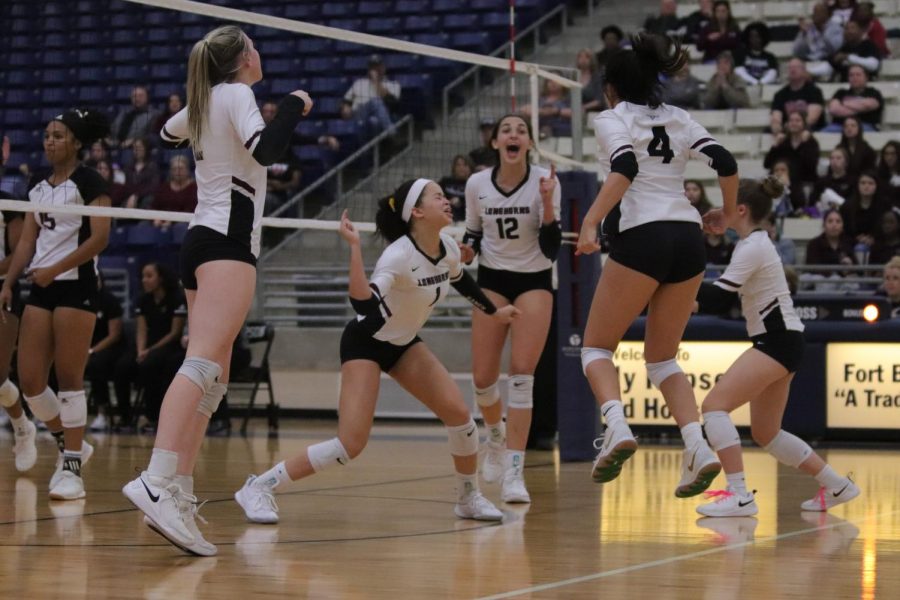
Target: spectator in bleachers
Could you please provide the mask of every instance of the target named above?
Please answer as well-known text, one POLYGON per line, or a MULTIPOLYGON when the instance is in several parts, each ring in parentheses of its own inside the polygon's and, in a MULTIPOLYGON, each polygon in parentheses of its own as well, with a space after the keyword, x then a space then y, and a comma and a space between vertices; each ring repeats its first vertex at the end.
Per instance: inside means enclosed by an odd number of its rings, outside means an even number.
POLYGON ((819 179, 814 187, 809 204, 815 203, 825 209, 842 205, 849 197, 852 192, 854 181, 848 174, 847 169, 849 162, 849 156, 845 148, 837 147, 830 152, 828 169, 825 176, 819 179))
POLYGON ((600 111, 605 108, 605 99, 601 72, 598 67, 594 53, 588 48, 583 48, 578 53, 576 59, 576 67, 578 71, 578 80, 583 85, 582 92, 582 108, 583 112, 600 111))
POLYGON ((124 149, 128 149, 133 145, 134 141, 140 138, 147 138, 150 134, 155 132, 151 131, 156 121, 158 114, 149 104, 149 92, 145 86, 139 85, 134 87, 131 93, 131 107, 121 110, 112 124, 111 135, 110 145, 124 149))
POLYGON ((154 136, 157 136, 167 121, 184 107, 184 101, 179 93, 172 93, 167 97, 166 104, 166 109, 157 118, 153 127, 153 132, 154 136))
POLYGON ((807 69, 812 75, 824 79, 829 79, 833 71, 829 61, 830 57, 843 45, 843 27, 840 23, 831 20, 831 16, 827 7, 823 2, 819 2, 814 5, 810 21, 801 16, 799 23, 799 31, 794 41, 793 50, 793 55, 807 63, 807 69))
MULTIPOLYGON (((572 112, 569 97, 569 89, 550 79, 545 79, 539 99, 539 123, 541 139, 553 136, 562 136, 571 135, 571 122, 572 112)), ((530 105, 525 105, 521 111, 526 117, 530 115, 530 105)))
POLYGON ((683 19, 681 24, 684 31, 684 42, 696 44, 699 36, 702 31, 707 28, 713 18, 713 0, 699 0, 699 5, 698 9, 683 19))
POLYGON ((827 0, 827 5, 831 15, 830 18, 837 24, 842 27, 850 20, 852 16, 857 4, 856 0, 827 0))
POLYGON ((720 266, 729 264, 735 247, 725 235, 719 235, 707 232, 704 232, 706 255, 706 264, 720 266))
POLYGON ((479 129, 482 144, 478 147, 469 152, 469 156, 474 166, 474 173, 489 168, 493 168, 497 163, 497 152, 492 146, 491 142, 493 129, 495 125, 495 119, 491 117, 485 117, 480 120, 479 129))
POLYGON ((807 203, 802 184, 798 185, 793 174, 791 162, 787 159, 780 159, 773 162, 770 168, 770 174, 781 182, 783 186, 783 192, 781 198, 774 199, 773 204, 773 211, 777 217, 782 217, 797 213, 803 210, 807 203))
POLYGON ((745 51, 741 53, 735 72, 749 85, 758 85, 771 84, 777 81, 779 73, 779 63, 774 54, 765 50, 770 40, 770 34, 768 26, 761 22, 753 22, 746 27, 743 32, 743 38, 745 46, 745 51))
POLYGON ((881 151, 878 167, 879 185, 893 206, 900 207, 900 142, 892 140, 886 143, 881 151))
POLYGON ((700 109, 702 105, 701 99, 704 85, 702 81, 691 74, 690 68, 689 64, 685 64, 683 68, 665 82, 663 89, 663 99, 666 104, 672 105, 686 110, 695 109, 700 109))
POLYGON ((606 63, 610 56, 623 48, 624 33, 617 25, 608 25, 601 30, 600 35, 604 47, 596 54, 596 61, 598 69, 600 70, 601 76, 605 70, 606 63))
POLYGON ((645 20, 643 27, 644 31, 661 35, 677 35, 681 22, 677 15, 677 4, 676 0, 660 0, 660 10, 658 16, 648 16, 645 20))
POLYGON ((122 320, 123 312, 120 300, 106 288, 101 275, 98 279, 99 294, 97 298, 97 316, 85 371, 85 379, 91 383, 91 396, 97 409, 97 414, 90 426, 90 431, 103 431, 112 425, 112 419, 109 389, 109 382, 113 380, 115 366, 124 349, 123 324, 122 320))
POLYGON ((705 214, 713 208, 711 203, 708 199, 703 183, 701 181, 687 178, 684 182, 684 187, 685 195, 690 202, 697 210, 701 216, 705 214))
POLYGON ((367 76, 356 80, 345 94, 344 99, 351 102, 354 115, 365 124, 371 137, 390 128, 393 123, 390 112, 392 107, 400 100, 401 88, 400 84, 387 78, 386 73, 386 67, 381 57, 376 54, 369 57, 367 76))
POLYGON ((844 223, 839 211, 835 209, 830 209, 824 213, 823 222, 823 232, 808 242, 806 252, 806 265, 851 265, 856 264, 852 240, 844 235, 844 223))
POLYGON ((824 114, 825 101, 822 91, 811 79, 803 61, 797 58, 793 58, 789 61, 787 69, 787 84, 776 93, 771 104, 770 129, 774 136, 783 132, 786 118, 790 113, 799 112, 805 115, 809 129, 813 131, 821 129, 825 125, 824 114))
POLYGON ((765 169, 771 169, 776 161, 785 160, 789 163, 792 176, 791 187, 801 189, 807 186, 811 186, 817 181, 817 171, 820 149, 819 143, 807 128, 805 117, 802 112, 793 112, 788 115, 785 131, 773 136, 772 141, 772 146, 764 158, 764 165, 765 169))
POLYGON ((150 205, 150 209, 157 210, 193 213, 197 205, 197 186, 191 172, 189 159, 181 154, 171 157, 168 178, 157 186, 150 205))
POLYGON ((177 277, 168 267, 159 263, 148 263, 141 269, 141 282, 144 293, 137 302, 136 315, 137 326, 135 343, 116 363, 114 378, 117 399, 122 423, 127 425, 131 420, 131 397, 132 385, 142 388, 146 416, 152 422, 157 422, 163 395, 176 372, 165 372, 165 366, 174 362, 173 357, 184 352, 180 342, 187 314, 185 298, 177 277))
POLYGON ((107 161, 111 169, 111 180, 119 184, 126 184, 126 177, 120 166, 112 159, 109 146, 104 140, 97 140, 91 145, 86 163, 89 166, 96 168, 96 164, 100 161, 107 161))
POLYGON ((879 50, 882 58, 890 56, 891 53, 887 43, 887 32, 880 20, 875 15, 875 10, 873 2, 860 2, 853 12, 853 18, 859 22, 863 28, 865 35, 879 50))
POLYGON ((852 65, 849 70, 849 87, 838 90, 829 102, 828 111, 831 116, 832 122, 825 130, 834 132, 843 130, 843 121, 849 117, 856 117, 862 124, 863 129, 867 131, 876 131, 881 121, 884 104, 883 96, 879 90, 868 85, 868 76, 865 70, 859 65, 852 65))
POLYGON ((845 233, 859 243, 864 244, 870 248, 874 244, 876 235, 879 231, 882 215, 890 210, 890 206, 879 192, 877 176, 874 171, 863 171, 858 178, 856 187, 847 202, 840 207, 840 212, 845 224, 845 233))
POLYGON ((147 140, 143 138, 139 138, 133 141, 132 150, 132 160, 130 165, 125 169, 126 181, 130 194, 125 203, 126 208, 145 208, 151 200, 155 189, 159 186, 161 178, 160 172, 155 160, 151 157, 150 146, 147 140))
POLYGON ((842 127, 842 136, 838 146, 846 150, 848 157, 847 173, 854 180, 864 171, 876 169, 877 154, 864 138, 862 124, 858 117, 846 117, 842 127))
POLYGON ((716 71, 707 84, 703 102, 706 109, 729 109, 749 107, 750 101, 744 81, 734 72, 734 60, 731 52, 726 50, 719 54, 716 60, 716 71))
POLYGON ((884 269, 882 289, 890 302, 892 306, 891 317, 896 318, 900 317, 900 256, 895 256, 887 262, 884 269))
MULTIPOLYGON (((287 145, 281 156, 272 164, 267 167, 267 189, 265 201, 264 214, 269 214, 287 202, 289 198, 299 191, 301 178, 300 162, 290 145, 287 145)), ((267 126, 275 118, 279 105, 274 101, 265 101, 260 109, 260 113, 267 126)))
POLYGON ((122 183, 118 183, 113 180, 113 172, 110 163, 106 158, 92 163, 93 167, 101 176, 104 180, 108 182, 111 205, 117 207, 121 207, 124 205, 131 193, 128 187, 122 183))
POLYGON ((848 71, 851 66, 858 65, 865 69, 866 73, 871 76, 876 76, 880 68, 881 52, 875 44, 865 36, 865 26, 859 20, 851 18, 844 27, 844 42, 835 54, 831 56, 830 62, 833 69, 838 80, 846 83, 849 79, 848 71))
POLYGON ((792 265, 796 263, 796 247, 794 241, 788 238, 782 237, 777 218, 773 211, 765 221, 764 225, 771 241, 772 241, 781 260, 783 265, 792 265))
POLYGON ((896 256, 900 256, 900 208, 895 207, 885 212, 882 216, 879 224, 879 228, 875 236, 874 243, 870 249, 869 262, 872 264, 882 264, 886 263, 896 256))
POLYGON ((703 62, 708 63, 715 61, 720 54, 725 51, 735 52, 741 48, 741 33, 737 22, 732 15, 730 4, 727 0, 716 0, 713 10, 714 18, 698 37, 696 44, 698 50, 704 51, 703 62))
POLYGON ((465 221, 465 191, 466 183, 473 172, 473 166, 468 156, 459 154, 454 157, 451 170, 451 174, 440 179, 438 183, 443 190, 445 195, 450 202, 454 222, 465 221))

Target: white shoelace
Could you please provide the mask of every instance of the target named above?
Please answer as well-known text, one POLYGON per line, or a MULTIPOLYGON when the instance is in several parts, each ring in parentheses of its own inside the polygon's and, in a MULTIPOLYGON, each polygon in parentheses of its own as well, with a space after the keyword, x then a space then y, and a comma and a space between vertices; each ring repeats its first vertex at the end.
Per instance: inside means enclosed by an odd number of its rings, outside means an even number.
POLYGON ((259 510, 264 509, 269 510, 275 513, 278 513, 278 508, 271 489, 264 487, 258 487, 257 492, 258 492, 255 496, 255 510, 259 510))

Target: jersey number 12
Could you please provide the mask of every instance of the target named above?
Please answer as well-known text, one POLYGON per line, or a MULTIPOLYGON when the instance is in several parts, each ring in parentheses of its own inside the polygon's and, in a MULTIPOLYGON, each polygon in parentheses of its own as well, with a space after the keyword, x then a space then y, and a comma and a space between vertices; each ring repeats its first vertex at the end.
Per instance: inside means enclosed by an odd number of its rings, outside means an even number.
POLYGON ((670 147, 670 139, 663 126, 654 126, 651 130, 653 134, 653 138, 650 143, 648 149, 649 156, 656 156, 663 157, 663 164, 669 164, 674 157, 674 153, 670 147))
POLYGON ((497 218, 496 220, 500 239, 518 239, 519 237, 517 232, 518 228, 518 222, 516 218, 512 217, 508 217, 506 218, 497 218))

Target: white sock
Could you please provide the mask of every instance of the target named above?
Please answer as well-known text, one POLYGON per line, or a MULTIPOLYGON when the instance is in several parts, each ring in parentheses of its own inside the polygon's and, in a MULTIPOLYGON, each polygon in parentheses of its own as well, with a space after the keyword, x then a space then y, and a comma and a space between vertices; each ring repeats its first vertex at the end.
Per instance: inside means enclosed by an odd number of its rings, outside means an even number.
POLYGON ((289 483, 292 481, 286 469, 284 461, 282 461, 274 466, 269 470, 258 476, 254 483, 254 485, 266 486, 272 489, 283 483, 289 483))
POLYGON ((622 402, 619 400, 609 400, 600 405, 601 413, 608 428, 621 423, 625 424, 624 408, 622 402))
POLYGON ((488 441, 489 441, 495 444, 504 444, 506 440, 505 424, 502 419, 497 424, 484 423, 488 431, 488 441))
POLYGON ((178 460, 178 453, 158 448, 154 448, 151 455, 151 459, 147 471, 149 475, 163 481, 169 481, 174 478, 177 470, 178 460))
POLYGON ((749 492, 746 487, 745 476, 743 471, 725 475, 729 489, 741 495, 745 495, 749 492))
POLYGON ((699 422, 693 422, 688 424, 680 429, 686 448, 693 448, 696 444, 704 442, 703 435, 701 426, 699 422))
POLYGON ((477 474, 464 474, 456 472, 458 501, 462 502, 469 498, 473 494, 478 492, 477 474))
POLYGON ((28 419, 24 412, 18 417, 10 417, 10 420, 14 428, 16 433, 21 435, 25 433, 26 428, 28 421, 28 419))
POLYGON ((524 460, 525 452, 522 451, 506 449, 504 456, 504 465, 506 470, 511 469, 516 469, 520 475, 524 465, 524 460))
POLYGON ((178 484, 184 492, 192 496, 194 492, 194 479, 192 475, 177 475, 173 479, 174 483, 178 484))
POLYGON ((815 475, 815 479, 824 487, 831 489, 836 489, 842 487, 848 482, 848 478, 837 474, 830 465, 826 464, 824 468, 819 473, 815 475))

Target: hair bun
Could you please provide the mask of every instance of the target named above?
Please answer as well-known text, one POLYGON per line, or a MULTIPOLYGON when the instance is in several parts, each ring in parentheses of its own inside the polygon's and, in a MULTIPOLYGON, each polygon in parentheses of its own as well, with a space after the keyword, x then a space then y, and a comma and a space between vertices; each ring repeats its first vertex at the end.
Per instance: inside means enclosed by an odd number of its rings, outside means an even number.
POLYGON ((769 176, 761 182, 762 189, 765 194, 774 200, 779 198, 783 195, 785 187, 783 183, 773 176, 769 176))
POLYGON ((689 60, 688 52, 682 48, 680 42, 667 36, 645 33, 638 33, 632 37, 632 47, 642 67, 647 71, 668 75, 672 75, 680 71, 689 60))

